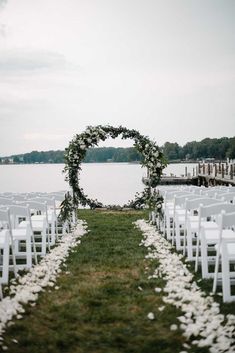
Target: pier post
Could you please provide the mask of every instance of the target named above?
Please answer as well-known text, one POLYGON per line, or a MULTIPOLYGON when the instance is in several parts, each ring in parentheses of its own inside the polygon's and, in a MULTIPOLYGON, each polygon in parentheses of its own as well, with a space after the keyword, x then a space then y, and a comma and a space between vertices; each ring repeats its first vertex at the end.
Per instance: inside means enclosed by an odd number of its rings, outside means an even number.
POLYGON ((222 180, 224 177, 224 164, 222 164, 222 180))
POLYGON ((205 164, 203 164, 203 174, 205 174, 205 164))
POLYGON ((225 169, 226 171, 225 175, 229 175, 228 174, 229 167, 227 161, 225 167, 226 165, 225 169))
POLYGON ((230 164, 230 179, 233 180, 234 170, 234 165, 232 164, 230 164))

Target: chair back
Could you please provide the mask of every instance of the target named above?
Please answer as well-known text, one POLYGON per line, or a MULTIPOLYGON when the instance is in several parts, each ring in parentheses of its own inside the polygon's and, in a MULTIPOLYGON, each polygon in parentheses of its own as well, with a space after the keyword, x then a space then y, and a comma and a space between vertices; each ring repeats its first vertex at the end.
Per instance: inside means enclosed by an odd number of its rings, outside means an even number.
POLYGON ((9 207, 10 215, 13 216, 13 222, 12 227, 17 227, 21 221, 21 218, 25 218, 25 220, 29 222, 30 227, 32 230, 32 224, 31 219, 30 210, 28 206, 16 205, 10 205, 9 207))
POLYGON ((0 223, 2 228, 6 228, 3 226, 5 225, 7 229, 11 229, 10 213, 9 208, 4 208, 6 209, 0 208, 0 223))
POLYGON ((220 214, 222 212, 220 211, 225 211, 227 213, 235 212, 235 205, 226 203, 215 203, 217 204, 207 205, 205 206, 201 204, 199 207, 199 218, 204 218, 220 214))
POLYGON ((226 213, 225 211, 222 211, 221 216, 221 229, 230 228, 235 226, 235 212, 226 213))
POLYGON ((48 208, 50 208, 55 209, 56 205, 55 202, 55 198, 53 197, 48 197, 38 196, 38 197, 30 199, 30 201, 34 201, 44 203, 46 202, 48 208))
POLYGON ((45 202, 41 202, 29 200, 26 201, 22 203, 21 204, 29 207, 30 211, 35 212, 35 210, 37 214, 44 214, 46 219, 47 226, 49 225, 48 218, 48 214, 47 203, 45 202))
POLYGON ((8 205, 6 206, 15 204, 15 202, 13 198, 10 198, 0 197, 0 205, 8 205))
POLYGON ((204 206, 209 205, 217 204, 222 203, 222 201, 213 199, 211 198, 206 197, 203 197, 199 198, 191 200, 186 200, 186 206, 187 210, 194 210, 199 209, 199 206, 202 205, 204 206))
POLYGON ((174 200, 175 207, 176 206, 184 207, 185 205, 186 200, 192 200, 197 199, 202 197, 200 195, 196 195, 191 193, 186 193, 188 194, 181 195, 179 196, 175 195, 174 200))
POLYGON ((26 196, 27 195, 19 194, 14 194, 12 197, 14 201, 25 201, 27 199, 26 196))
POLYGON ((228 192, 226 193, 220 194, 218 197, 223 201, 225 201, 229 203, 233 203, 235 198, 235 192, 228 192))

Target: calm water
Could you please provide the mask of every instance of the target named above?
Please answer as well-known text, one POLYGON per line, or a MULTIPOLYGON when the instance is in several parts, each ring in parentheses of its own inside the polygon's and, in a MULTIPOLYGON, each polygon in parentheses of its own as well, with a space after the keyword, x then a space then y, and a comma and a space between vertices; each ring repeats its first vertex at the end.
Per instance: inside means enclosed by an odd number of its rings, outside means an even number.
MULTIPOLYGON (((91 164, 83 164, 81 176, 81 185, 84 189, 85 193, 89 195, 89 197, 96 198, 100 201, 106 204, 123 204, 134 197, 135 193, 143 190, 143 185, 141 181, 142 177, 147 173, 139 164, 117 163, 93 163, 91 164)), ((34 164, 30 165, 0 165, 0 192, 21 192, 40 191, 50 192, 68 189, 68 184, 64 180, 64 175, 62 172, 64 165, 60 164, 34 164)), ((170 164, 164 171, 168 176, 171 173, 178 176, 185 173, 185 167, 187 167, 187 172, 192 174, 195 164, 170 164)))

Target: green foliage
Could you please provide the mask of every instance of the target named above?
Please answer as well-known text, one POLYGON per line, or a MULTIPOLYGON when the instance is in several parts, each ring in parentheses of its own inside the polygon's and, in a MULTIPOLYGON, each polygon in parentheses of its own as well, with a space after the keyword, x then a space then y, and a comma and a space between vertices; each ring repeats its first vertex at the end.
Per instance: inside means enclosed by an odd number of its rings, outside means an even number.
POLYGON ((163 216, 162 212, 163 198, 155 189, 151 191, 151 188, 147 187, 140 193, 136 193, 135 198, 134 200, 128 202, 130 203, 126 206, 129 207, 136 209, 142 209, 147 207, 150 210, 155 210, 155 211, 161 219, 163 216))
POLYGON ((199 142, 193 141, 187 143, 182 147, 175 143, 166 142, 162 148, 164 154, 168 160, 173 160, 192 159, 194 160, 206 158, 213 158, 217 160, 225 160, 226 158, 235 159, 235 137, 230 138, 224 137, 219 139, 213 138, 214 139, 206 138, 199 142))
MULTIPOLYGON (((94 163, 92 162, 98 163, 103 162, 101 163, 110 162, 141 162, 142 158, 141 154, 134 147, 124 148, 107 147, 93 148, 92 147, 87 149, 83 162, 86 163, 94 163)), ((32 152, 20 155, 16 155, 12 156, 14 163, 24 163, 28 164, 35 163, 65 163, 65 151, 32 151, 32 152)))

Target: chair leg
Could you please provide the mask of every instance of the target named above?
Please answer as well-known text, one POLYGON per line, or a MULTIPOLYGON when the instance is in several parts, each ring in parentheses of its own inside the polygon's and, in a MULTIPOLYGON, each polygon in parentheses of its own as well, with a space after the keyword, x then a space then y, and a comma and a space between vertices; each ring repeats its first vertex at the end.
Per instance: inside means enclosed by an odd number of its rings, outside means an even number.
POLYGON ((7 284, 9 280, 9 263, 10 259, 9 252, 9 244, 10 243, 6 242, 3 251, 3 263, 2 274, 2 278, 1 282, 5 284, 7 284))
POLYGON ((56 239, 57 242, 59 238, 58 235, 58 222, 56 218, 55 225, 56 239))
POLYGON ((187 256, 190 261, 194 260, 193 259, 193 255, 192 240, 192 234, 190 229, 188 232, 187 230, 187 256))
POLYGON ((200 238, 199 234, 198 233, 196 244, 196 252, 195 267, 195 272, 199 271, 198 270, 199 256, 200 238))
POLYGON ((56 231, 55 222, 53 218, 51 225, 51 235, 50 244, 53 246, 55 244, 56 236, 56 231))
POLYGON ((36 265, 38 264, 37 254, 35 240, 34 234, 32 232, 31 237, 31 239, 33 247, 34 260, 36 265))
POLYGON ((31 268, 32 266, 32 251, 31 246, 32 246, 31 242, 31 238, 30 229, 27 229, 26 232, 26 264, 27 268, 31 268))
POLYGON ((184 229, 183 244, 183 256, 187 255, 186 254, 186 244, 187 232, 186 225, 184 229))
POLYGON ((224 243, 222 243, 222 251, 221 255, 222 259, 222 282, 223 300, 224 302, 228 302, 231 301, 231 290, 230 285, 229 266, 229 261, 226 246, 228 246, 224 243))
POLYGON ((15 243, 13 239, 13 237, 12 232, 10 232, 11 248, 12 252, 13 268, 14 273, 15 277, 17 277, 17 273, 16 258, 15 243))
POLYGON ((213 287, 212 292, 215 294, 217 287, 218 274, 219 268, 220 253, 220 249, 221 245, 219 242, 216 255, 215 272, 214 273, 213 287))
POLYGON ((179 221, 176 221, 175 228, 175 239, 176 249, 179 250, 180 248, 180 233, 179 235, 180 231, 180 226, 178 222, 179 221))
POLYGON ((45 256, 46 254, 46 242, 47 234, 45 229, 44 229, 41 234, 41 250, 42 256, 45 256))
POLYGON ((2 285, 0 282, 0 297, 1 301, 3 298, 2 285))
POLYGON ((202 274, 202 278, 208 278, 209 273, 208 268, 208 255, 207 242, 205 240, 203 235, 202 234, 201 241, 201 264, 202 274))

